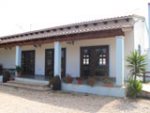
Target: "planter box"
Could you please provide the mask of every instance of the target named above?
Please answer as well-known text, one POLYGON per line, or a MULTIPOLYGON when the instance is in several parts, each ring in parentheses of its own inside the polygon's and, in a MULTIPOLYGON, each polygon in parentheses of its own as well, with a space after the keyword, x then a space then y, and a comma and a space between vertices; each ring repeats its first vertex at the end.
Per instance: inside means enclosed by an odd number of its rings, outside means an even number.
POLYGON ((77 85, 79 84, 70 84, 62 83, 62 90, 67 91, 75 92, 86 93, 99 95, 108 96, 120 97, 124 97, 126 96, 126 92, 124 87, 113 87, 97 86, 90 86, 83 84, 77 85))

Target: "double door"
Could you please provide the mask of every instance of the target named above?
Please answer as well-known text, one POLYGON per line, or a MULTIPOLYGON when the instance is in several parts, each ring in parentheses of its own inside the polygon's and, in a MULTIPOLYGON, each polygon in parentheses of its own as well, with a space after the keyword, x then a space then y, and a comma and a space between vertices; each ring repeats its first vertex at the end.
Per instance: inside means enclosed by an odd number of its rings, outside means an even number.
POLYGON ((81 61, 80 65, 81 69, 81 76, 85 77, 92 76, 108 76, 109 72, 109 50, 108 46, 93 46, 91 47, 81 47, 81 52, 80 56, 81 54, 81 58, 80 62, 81 61))

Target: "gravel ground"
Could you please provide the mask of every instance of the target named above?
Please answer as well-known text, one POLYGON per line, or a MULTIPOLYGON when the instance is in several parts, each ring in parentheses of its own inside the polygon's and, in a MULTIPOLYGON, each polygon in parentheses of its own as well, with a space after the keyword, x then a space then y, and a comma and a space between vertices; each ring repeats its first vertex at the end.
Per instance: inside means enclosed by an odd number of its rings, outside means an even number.
POLYGON ((110 97, 82 94, 73 93, 57 92, 48 91, 46 92, 42 92, 26 90, 12 88, 0 85, 0 113, 150 113, 150 100, 142 99, 133 100, 129 99, 125 99, 110 97))

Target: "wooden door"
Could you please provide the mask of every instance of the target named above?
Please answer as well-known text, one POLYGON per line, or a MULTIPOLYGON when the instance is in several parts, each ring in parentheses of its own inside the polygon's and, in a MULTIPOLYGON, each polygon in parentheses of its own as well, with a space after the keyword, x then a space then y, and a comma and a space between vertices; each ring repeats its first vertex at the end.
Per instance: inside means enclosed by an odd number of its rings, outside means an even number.
POLYGON ((35 69, 35 51, 33 50, 31 51, 22 51, 22 74, 25 75, 34 75, 35 69))
POLYGON ((85 77, 86 79, 89 76, 103 76, 107 75, 108 77, 109 71, 109 50, 108 46, 93 46, 91 47, 81 47, 80 54, 81 52, 81 61, 80 59, 81 63, 80 62, 81 70, 81 76, 85 77))

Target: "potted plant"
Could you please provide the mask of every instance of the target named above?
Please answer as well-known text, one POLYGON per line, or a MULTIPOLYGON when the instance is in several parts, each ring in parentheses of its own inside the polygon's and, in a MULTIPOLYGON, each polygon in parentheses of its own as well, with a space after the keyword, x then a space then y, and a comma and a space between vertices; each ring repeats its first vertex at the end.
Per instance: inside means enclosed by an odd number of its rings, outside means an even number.
POLYGON ((67 75, 64 79, 65 82, 68 83, 72 83, 73 82, 73 78, 71 76, 67 75))
POLYGON ((108 78, 104 78, 103 82, 104 84, 104 86, 108 87, 112 87, 113 86, 113 82, 110 78, 106 77, 108 78))
POLYGON ((76 78, 77 82, 77 84, 82 84, 82 80, 79 76, 79 78, 76 78))
POLYGON ((17 76, 21 76, 22 70, 21 66, 16 66, 16 68, 17 76))
POLYGON ((87 81, 87 84, 91 86, 94 86, 95 82, 96 82, 95 77, 89 77, 87 81))

